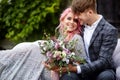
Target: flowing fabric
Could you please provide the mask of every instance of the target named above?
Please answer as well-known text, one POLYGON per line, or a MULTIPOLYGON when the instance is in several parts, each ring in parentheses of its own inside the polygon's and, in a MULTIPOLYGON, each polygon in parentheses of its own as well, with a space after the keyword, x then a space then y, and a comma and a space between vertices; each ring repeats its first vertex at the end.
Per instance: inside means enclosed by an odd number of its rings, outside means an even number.
POLYGON ((0 51, 0 80, 51 80, 50 77, 50 71, 49 71, 45 69, 44 70, 44 65, 41 63, 46 60, 46 57, 45 56, 41 54, 40 49, 38 43, 39 42, 41 41, 37 41, 35 42, 27 42, 21 43, 15 46, 13 49, 9 50, 4 50, 0 51))

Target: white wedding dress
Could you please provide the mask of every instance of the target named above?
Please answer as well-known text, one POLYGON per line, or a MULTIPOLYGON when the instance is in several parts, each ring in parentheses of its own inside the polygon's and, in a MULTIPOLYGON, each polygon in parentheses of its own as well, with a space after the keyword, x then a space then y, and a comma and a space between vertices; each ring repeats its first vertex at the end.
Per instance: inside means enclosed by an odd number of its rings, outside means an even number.
MULTIPOLYGON (((38 43, 38 42, 45 41, 43 40, 37 40, 39 41, 31 42, 24 42, 17 45, 12 49, 8 50, 1 50, 0 53, 0 80, 51 80, 50 73, 50 71, 46 69, 42 63, 42 62, 46 60, 46 58, 42 53, 41 55, 40 49, 38 43)), ((76 50, 76 52, 79 56, 79 52, 78 54, 77 49, 78 51, 81 47, 82 55, 81 53, 80 56, 85 57, 85 53, 83 45, 83 42, 81 36, 77 35, 75 35, 72 40, 77 39, 78 39, 78 43, 75 48, 76 50)))

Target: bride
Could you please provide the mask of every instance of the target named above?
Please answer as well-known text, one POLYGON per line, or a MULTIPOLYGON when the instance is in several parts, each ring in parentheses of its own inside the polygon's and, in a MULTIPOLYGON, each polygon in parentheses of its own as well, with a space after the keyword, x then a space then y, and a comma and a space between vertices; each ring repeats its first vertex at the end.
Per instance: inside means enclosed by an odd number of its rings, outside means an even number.
MULTIPOLYGON (((1 50, 0 53, 0 80, 51 80, 51 75, 50 71, 45 68, 44 69, 44 64, 42 62, 46 61, 46 57, 42 54, 41 53, 40 48, 38 42, 42 42, 46 40, 37 40, 39 41, 31 42, 26 42, 20 43, 13 48, 14 49, 6 50, 1 50)), ((69 41, 69 42, 73 40, 77 39, 77 44, 75 48, 75 53, 81 57, 84 57, 85 59, 85 54, 84 47, 82 39, 80 35, 81 29, 81 27, 78 20, 73 14, 71 8, 68 8, 64 10, 60 17, 60 23, 57 29, 59 29, 60 34, 59 39, 66 40, 64 41, 69 41), (80 50, 80 48, 82 53, 81 54, 77 51, 80 50), (64 39, 63 36, 66 36, 64 39)))

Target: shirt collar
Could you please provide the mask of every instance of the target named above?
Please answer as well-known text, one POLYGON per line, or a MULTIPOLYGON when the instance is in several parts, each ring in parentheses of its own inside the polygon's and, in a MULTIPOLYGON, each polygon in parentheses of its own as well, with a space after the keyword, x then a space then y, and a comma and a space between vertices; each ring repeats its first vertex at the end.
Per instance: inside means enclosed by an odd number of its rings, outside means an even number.
POLYGON ((85 28, 90 29, 95 29, 102 18, 104 16, 100 15, 99 14, 99 19, 92 24, 91 26, 85 25, 85 28))

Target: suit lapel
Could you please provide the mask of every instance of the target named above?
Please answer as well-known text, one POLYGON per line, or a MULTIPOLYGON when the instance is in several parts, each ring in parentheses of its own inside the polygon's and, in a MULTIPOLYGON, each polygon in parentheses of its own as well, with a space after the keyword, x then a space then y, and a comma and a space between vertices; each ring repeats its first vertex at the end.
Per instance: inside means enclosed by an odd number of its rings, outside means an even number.
POLYGON ((103 27, 103 26, 105 23, 105 21, 103 17, 100 22, 98 24, 92 36, 90 43, 90 46, 92 44, 94 40, 97 36, 100 31, 103 27))

